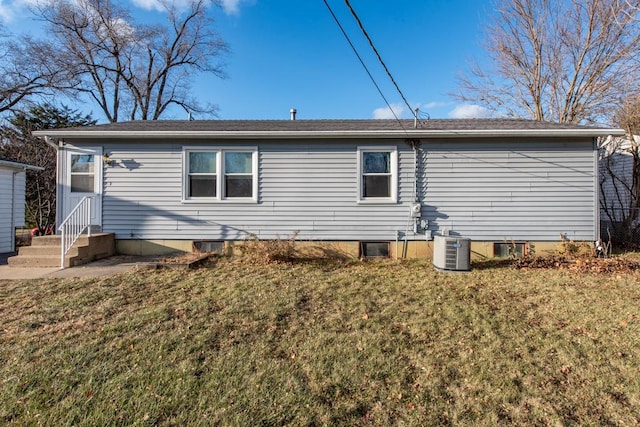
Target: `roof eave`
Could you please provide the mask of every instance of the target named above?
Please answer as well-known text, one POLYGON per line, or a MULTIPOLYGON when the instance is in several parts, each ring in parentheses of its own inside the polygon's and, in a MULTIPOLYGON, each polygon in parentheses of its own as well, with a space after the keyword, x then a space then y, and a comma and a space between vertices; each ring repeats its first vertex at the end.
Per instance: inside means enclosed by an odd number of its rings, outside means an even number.
POLYGON ((114 130, 100 131, 75 129, 71 131, 53 130, 33 131, 34 136, 45 137, 75 139, 103 139, 107 138, 130 139, 154 139, 158 138, 177 139, 205 139, 214 138, 237 139, 290 139, 299 138, 314 139, 337 138, 371 138, 375 139, 396 138, 450 138, 473 137, 483 138, 496 137, 521 137, 525 136, 548 137, 576 137, 621 136, 625 135, 624 130, 615 128, 603 129, 583 128, 585 129, 535 129, 439 130, 422 130, 418 129, 400 130, 364 130, 346 131, 342 130, 330 131, 118 131, 114 130))
POLYGON ((4 160, 0 160, 0 166, 3 166, 18 170, 30 170, 41 171, 45 169, 42 167, 16 162, 4 160))

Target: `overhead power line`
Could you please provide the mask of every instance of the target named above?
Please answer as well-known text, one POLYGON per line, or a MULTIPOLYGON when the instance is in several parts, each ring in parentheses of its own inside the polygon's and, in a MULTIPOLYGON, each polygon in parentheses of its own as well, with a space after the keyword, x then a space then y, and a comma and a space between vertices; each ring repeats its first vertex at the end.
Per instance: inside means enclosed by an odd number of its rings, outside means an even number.
POLYGON ((351 13, 357 22, 363 34, 367 40, 370 46, 376 55, 380 63, 383 67, 388 76, 394 85, 397 91, 401 97, 408 109, 417 119, 416 114, 399 87, 393 76, 383 60, 380 54, 374 45, 372 40, 361 21, 359 17, 351 5, 349 0, 344 0, 351 13))
POLYGON ((366 65, 339 20, 326 0, 322 0, 336 23, 361 64, 372 82, 383 99, 389 109, 404 131, 407 132, 402 122, 398 117, 373 76, 366 65))

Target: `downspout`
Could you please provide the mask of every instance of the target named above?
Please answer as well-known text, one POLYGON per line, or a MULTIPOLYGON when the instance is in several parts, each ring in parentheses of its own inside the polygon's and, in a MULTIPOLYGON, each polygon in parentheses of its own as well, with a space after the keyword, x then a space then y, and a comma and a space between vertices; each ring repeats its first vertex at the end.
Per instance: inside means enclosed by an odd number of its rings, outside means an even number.
POLYGON ((61 157, 64 150, 64 143, 61 139, 56 141, 52 138, 48 136, 44 137, 45 142, 56 150, 56 182, 55 191, 56 193, 55 198, 56 202, 55 223, 54 232, 57 233, 58 227, 62 220, 60 214, 62 211, 61 206, 63 202, 60 196, 62 165, 61 157))
MULTIPOLYGON (((11 198, 11 212, 10 216, 11 216, 10 222, 11 226, 10 228, 11 232, 11 252, 15 252, 15 202, 16 202, 15 198, 16 194, 15 193, 15 187, 16 175, 22 171, 12 171, 11 198)), ((26 174, 26 168, 25 171, 26 174)))
POLYGON ((600 175, 599 160, 599 156, 600 148, 598 144, 598 138, 593 138, 594 152, 594 198, 595 210, 594 214, 595 222, 595 232, 594 241, 597 247, 597 242, 601 239, 600 220, 600 196, 599 192, 600 190, 599 185, 600 175))

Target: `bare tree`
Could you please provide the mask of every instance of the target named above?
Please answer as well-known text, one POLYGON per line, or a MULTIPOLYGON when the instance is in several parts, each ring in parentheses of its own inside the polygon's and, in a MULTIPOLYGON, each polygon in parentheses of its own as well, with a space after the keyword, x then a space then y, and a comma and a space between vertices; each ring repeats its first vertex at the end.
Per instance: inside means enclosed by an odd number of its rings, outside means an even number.
POLYGON ((195 73, 204 72, 223 77, 222 66, 216 61, 227 51, 227 47, 214 30, 213 23, 207 12, 208 5, 215 2, 207 0, 191 0, 187 8, 179 8, 170 0, 162 0, 167 18, 167 25, 146 25, 135 22, 128 11, 112 0, 49 0, 38 7, 37 14, 46 21, 59 54, 55 55, 56 67, 72 71, 78 83, 75 87, 76 92, 89 96, 100 108, 110 122, 117 122, 123 118, 148 120, 157 119, 173 104, 180 105, 193 112, 215 113, 215 106, 209 105, 202 107, 190 93, 190 82, 195 73))
POLYGON ((610 137, 601 144, 600 151, 600 206, 609 229, 617 243, 627 245, 639 245, 640 238, 640 136, 640 96, 626 100, 618 109, 614 117, 616 123, 627 131, 626 137, 620 138, 614 138, 610 137))
POLYGON ((53 67, 48 59, 51 51, 42 43, 35 41, 29 37, 15 37, 8 34, 0 34, 0 113, 14 110, 25 101, 41 95, 47 95, 51 93, 52 88, 69 89, 73 83, 66 70, 53 67))
POLYGON ((489 58, 488 67, 473 65, 470 74, 460 79, 460 93, 455 95, 460 100, 478 103, 494 111, 513 116, 565 123, 589 123, 609 118, 621 100, 639 93, 637 64, 631 59, 638 53, 640 26, 637 19, 640 0, 496 0, 494 20, 487 28, 485 48, 489 58))
POLYGON ((37 130, 92 125, 96 122, 88 115, 82 115, 64 106, 60 108, 47 104, 31 106, 26 112, 18 111, 8 118, 7 123, 0 127, 0 136, 3 140, 0 144, 0 156, 13 160, 42 167, 44 171, 27 171, 26 191, 26 214, 28 223, 37 226, 43 234, 47 227, 55 221, 56 185, 56 149, 48 144, 43 140, 32 135, 32 131, 37 130))

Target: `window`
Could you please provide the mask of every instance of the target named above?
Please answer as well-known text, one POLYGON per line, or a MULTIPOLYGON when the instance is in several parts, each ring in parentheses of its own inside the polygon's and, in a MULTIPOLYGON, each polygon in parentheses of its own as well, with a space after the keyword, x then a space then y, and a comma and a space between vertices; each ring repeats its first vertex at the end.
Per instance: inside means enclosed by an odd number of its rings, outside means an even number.
POLYGON ((198 148, 186 148, 184 158, 185 181, 184 186, 184 200, 212 200, 257 201, 257 150, 253 148, 249 149, 220 149, 198 148))
POLYGON ((225 174, 225 197, 241 197, 248 198, 252 197, 253 193, 252 156, 252 152, 224 152, 225 174))
POLYGON ((189 152, 188 167, 188 197, 208 197, 215 198, 217 195, 217 152, 189 152))
POLYGON ((224 253, 224 241, 194 241, 193 244, 194 249, 199 252, 213 253, 222 254, 224 253))
POLYGON ((395 202, 397 190, 397 151, 395 147, 391 148, 387 147, 373 148, 358 148, 359 180, 359 201, 382 202, 395 202))
POLYGON ((510 243, 494 243, 494 257, 499 258, 507 258, 511 257, 516 258, 521 258, 528 254, 528 247, 527 243, 512 242, 510 243))
POLYGON ((82 154, 71 154, 71 166, 70 170, 71 176, 70 182, 71 186, 71 192, 88 193, 94 192, 94 155, 82 154))
POLYGON ((366 258, 389 258, 389 242, 360 242, 360 249, 361 257, 366 258))

